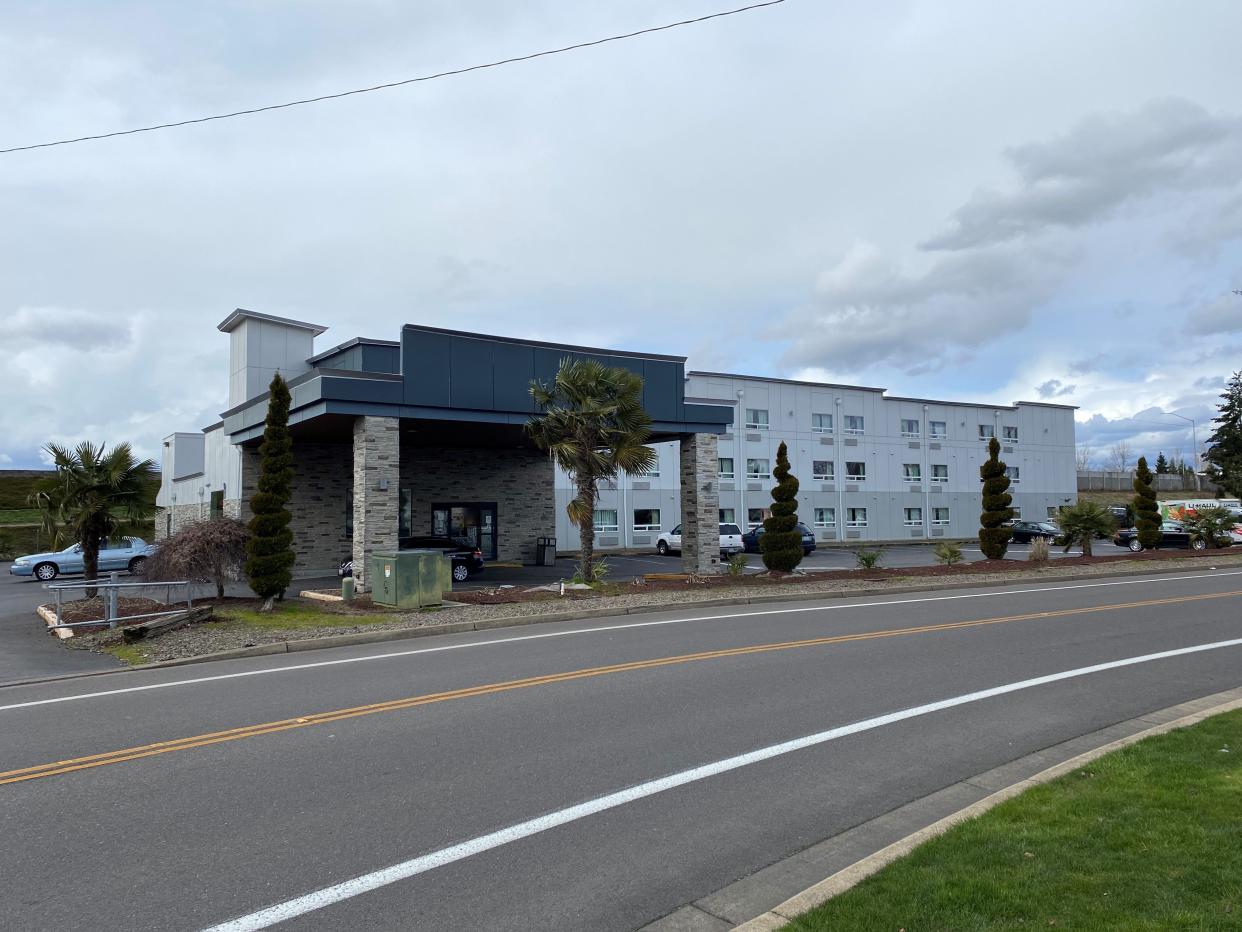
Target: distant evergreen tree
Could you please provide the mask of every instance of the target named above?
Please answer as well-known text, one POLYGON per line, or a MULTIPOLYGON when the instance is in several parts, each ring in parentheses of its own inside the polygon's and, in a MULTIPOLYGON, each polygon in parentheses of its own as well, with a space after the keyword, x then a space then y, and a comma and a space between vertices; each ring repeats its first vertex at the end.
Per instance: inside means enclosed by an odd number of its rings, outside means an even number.
POLYGON ((1144 548, 1151 549, 1158 547, 1162 539, 1161 518, 1155 492, 1152 485, 1153 475, 1149 468, 1145 457, 1139 457, 1133 487, 1136 494, 1133 503, 1137 536, 1144 548))
POLYGON ((1242 370, 1234 373, 1221 397, 1218 414, 1214 421, 1216 426, 1215 431, 1208 441, 1209 446, 1205 456, 1208 466, 1209 478, 1234 497, 1242 496, 1242 370))
POLYGON ((278 371, 269 386, 269 400, 262 443, 259 449, 259 472, 256 491, 249 502, 253 516, 249 523, 250 536, 246 546, 247 557, 244 571, 253 591, 265 600, 281 599, 291 582, 291 573, 295 558, 292 547, 293 535, 289 527, 291 514, 286 507, 290 499, 293 476, 292 439, 287 425, 291 399, 289 387, 278 371))
POLYGON ((1012 497, 1008 492, 1010 480, 1006 474, 1006 464, 999 459, 1000 444, 994 436, 988 444, 989 458, 980 466, 980 474, 983 481, 982 492, 982 509, 979 536, 982 552, 990 559, 1002 559, 1005 555, 1008 544, 1012 537, 1012 528, 1005 524, 1013 518, 1012 497))
POLYGON ((1170 466, 1162 451, 1158 455, 1155 466, 1155 473, 1159 475, 1171 473, 1170 466))
POLYGON ((773 503, 770 516, 763 521, 764 533, 760 538, 760 548, 763 561, 767 569, 789 572, 795 569, 803 559, 802 535, 797 526, 797 495, 800 482, 791 474, 786 442, 779 443, 773 476, 777 481, 771 492, 773 503))

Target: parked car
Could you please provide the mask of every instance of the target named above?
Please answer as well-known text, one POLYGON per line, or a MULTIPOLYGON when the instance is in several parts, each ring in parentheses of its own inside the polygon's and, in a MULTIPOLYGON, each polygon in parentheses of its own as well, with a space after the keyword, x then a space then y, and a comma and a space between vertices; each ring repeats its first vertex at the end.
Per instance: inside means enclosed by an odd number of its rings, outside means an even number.
MULTIPOLYGON (((11 575, 27 577, 32 576, 44 582, 54 580, 57 576, 67 574, 81 574, 84 570, 84 562, 80 545, 75 544, 61 551, 35 554, 18 557, 10 566, 9 571, 11 575)), ((98 569, 101 573, 125 570, 136 575, 141 575, 147 558, 155 551, 156 547, 137 537, 126 537, 115 540, 104 540, 99 553, 98 569)))
POLYGON ((1012 540, 1017 543, 1028 543, 1035 539, 1041 538, 1052 541, 1061 535, 1057 526, 1049 522, 1036 522, 1016 520, 1011 524, 1013 533, 1012 540))
MULTIPOLYGON (((741 529, 735 524, 722 522, 719 526, 720 542, 720 553, 726 558, 743 550, 742 535, 741 529)), ((659 555, 666 555, 671 552, 680 552, 682 545, 682 526, 678 525, 671 531, 661 533, 657 539, 656 548, 659 555)))
MULTIPOLYGON (((1206 550, 1206 542, 1201 538, 1192 538, 1190 533, 1181 523, 1165 521, 1161 526, 1162 536, 1160 547, 1188 547, 1195 550, 1206 550)), ((1115 545, 1128 548, 1131 552, 1139 552, 1144 549, 1134 528, 1121 529, 1113 539, 1115 545)), ((1223 536, 1217 540, 1217 547, 1228 547, 1234 543, 1232 536, 1223 536)))
MULTIPOLYGON (((763 525, 758 525, 743 535, 742 540, 745 551, 749 553, 756 553, 761 551, 760 538, 765 532, 763 525)), ((797 530, 801 533, 804 556, 816 551, 816 542, 813 531, 802 523, 797 523, 797 530)))
MULTIPOLYGON (((485 566, 481 550, 463 538, 427 537, 402 537, 399 541, 399 549, 404 550, 420 549, 429 550, 440 550, 450 557, 452 564, 451 574, 454 582, 464 582, 472 576, 482 572, 485 566)), ((337 575, 342 578, 353 577, 353 562, 351 558, 341 562, 337 575)))

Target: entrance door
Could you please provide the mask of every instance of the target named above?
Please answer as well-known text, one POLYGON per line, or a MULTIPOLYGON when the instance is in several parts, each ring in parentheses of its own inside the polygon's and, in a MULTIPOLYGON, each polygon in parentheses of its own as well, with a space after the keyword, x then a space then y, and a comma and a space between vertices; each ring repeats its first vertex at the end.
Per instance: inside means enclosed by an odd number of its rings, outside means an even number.
POLYGON ((446 536, 465 540, 472 546, 480 550, 485 560, 495 560, 497 556, 497 543, 498 533, 497 510, 495 503, 446 503, 432 505, 432 536, 446 536))

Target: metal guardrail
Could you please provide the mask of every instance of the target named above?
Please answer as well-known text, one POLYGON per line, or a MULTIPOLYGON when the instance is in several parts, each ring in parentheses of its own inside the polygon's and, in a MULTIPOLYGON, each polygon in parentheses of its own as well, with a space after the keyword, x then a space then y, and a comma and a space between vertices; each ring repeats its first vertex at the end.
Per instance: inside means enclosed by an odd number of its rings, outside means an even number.
POLYGON ((119 622, 173 615, 192 609, 192 583, 188 581, 146 582, 119 582, 117 572, 112 572, 107 580, 99 579, 81 582, 45 584, 43 588, 55 592, 56 597, 55 624, 49 626, 49 630, 106 624, 110 628, 116 628, 119 622), (185 607, 163 611, 121 616, 118 610, 119 593, 123 589, 165 589, 165 604, 172 605, 172 588, 185 586, 185 607), (67 623, 62 622, 63 593, 70 590, 80 590, 93 589, 103 591, 105 618, 87 621, 67 623))

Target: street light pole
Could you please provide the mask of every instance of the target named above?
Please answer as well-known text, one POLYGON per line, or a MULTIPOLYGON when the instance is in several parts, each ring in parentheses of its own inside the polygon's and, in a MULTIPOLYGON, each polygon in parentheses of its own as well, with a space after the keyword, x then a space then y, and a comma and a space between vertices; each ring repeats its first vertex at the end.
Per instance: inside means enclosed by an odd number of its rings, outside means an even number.
POLYGON ((1172 412, 1165 413, 1178 417, 1191 423, 1192 427, 1192 440, 1193 446, 1194 468, 1196 479, 1196 486, 1198 486, 1198 477, 1200 465, 1199 452, 1197 441, 1197 429, 1195 420, 1191 418, 1172 412))

